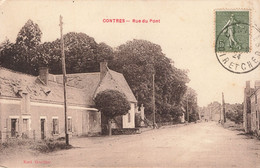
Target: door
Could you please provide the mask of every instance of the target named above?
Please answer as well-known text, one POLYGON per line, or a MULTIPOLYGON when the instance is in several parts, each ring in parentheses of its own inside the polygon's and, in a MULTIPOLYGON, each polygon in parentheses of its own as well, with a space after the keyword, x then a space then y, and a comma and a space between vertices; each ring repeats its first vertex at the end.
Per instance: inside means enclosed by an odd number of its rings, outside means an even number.
POLYGON ((11 137, 16 137, 16 131, 17 123, 17 119, 11 119, 11 137))
POLYGON ((41 119, 41 139, 45 139, 45 119, 41 119))
POLYGON ((29 136, 29 119, 23 119, 23 123, 22 127, 23 127, 22 137, 24 138, 28 138, 29 136))

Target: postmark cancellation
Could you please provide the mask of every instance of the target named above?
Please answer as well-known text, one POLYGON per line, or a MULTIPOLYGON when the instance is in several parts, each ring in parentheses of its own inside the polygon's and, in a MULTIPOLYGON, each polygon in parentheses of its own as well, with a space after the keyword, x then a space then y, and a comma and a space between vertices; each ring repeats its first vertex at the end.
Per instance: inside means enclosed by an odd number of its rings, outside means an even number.
POLYGON ((259 64, 260 59, 259 40, 260 42, 259 33, 260 35, 259 28, 251 24, 251 15, 250 10, 215 10, 215 50, 216 56, 220 64, 226 69, 231 72, 239 74, 249 72, 257 68, 259 64))

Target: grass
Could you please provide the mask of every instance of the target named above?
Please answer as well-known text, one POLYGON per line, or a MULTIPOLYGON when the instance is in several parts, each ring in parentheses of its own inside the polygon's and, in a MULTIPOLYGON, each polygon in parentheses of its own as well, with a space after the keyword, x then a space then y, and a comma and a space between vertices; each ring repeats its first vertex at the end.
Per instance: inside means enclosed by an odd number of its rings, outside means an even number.
POLYGON ((243 133, 239 133, 236 135, 245 135, 247 138, 252 139, 256 139, 260 140, 260 136, 257 136, 256 133, 251 132, 247 133, 244 132, 244 129, 242 124, 236 124, 235 122, 228 120, 227 119, 226 123, 224 123, 223 127, 234 131, 239 131, 243 133))
POLYGON ((71 149, 73 147, 70 145, 66 145, 65 141, 63 139, 59 140, 49 139, 38 141, 34 141, 30 139, 9 139, 8 141, 1 144, 0 147, 0 152, 2 153, 6 153, 19 150, 30 150, 34 152, 47 153, 55 151, 67 149, 71 149))
POLYGON ((237 124, 234 122, 227 119, 226 123, 223 124, 223 127, 226 128, 237 131, 243 131, 244 129, 243 130, 243 125, 241 124, 237 124))

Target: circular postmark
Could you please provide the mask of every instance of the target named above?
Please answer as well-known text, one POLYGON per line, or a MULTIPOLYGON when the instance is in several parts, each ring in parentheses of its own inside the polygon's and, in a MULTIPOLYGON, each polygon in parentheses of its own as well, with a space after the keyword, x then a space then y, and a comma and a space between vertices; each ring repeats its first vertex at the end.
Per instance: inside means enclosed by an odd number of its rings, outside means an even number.
POLYGON ((235 23, 229 25, 222 29, 216 37, 215 46, 215 53, 218 60, 221 65, 227 70, 234 73, 239 74, 247 73, 257 68, 260 64, 260 29, 256 26, 251 26, 251 30, 249 24, 245 23, 235 23), (251 41, 251 46, 250 44, 251 41))

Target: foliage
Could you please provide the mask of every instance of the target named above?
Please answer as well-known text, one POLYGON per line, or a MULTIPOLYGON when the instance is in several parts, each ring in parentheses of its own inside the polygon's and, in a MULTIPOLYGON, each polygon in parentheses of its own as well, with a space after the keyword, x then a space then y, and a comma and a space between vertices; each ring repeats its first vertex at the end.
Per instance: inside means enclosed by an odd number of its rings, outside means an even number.
POLYGON ((18 139, 14 138, 16 139, 9 139, 5 142, 0 145, 0 152, 5 152, 3 151, 9 152, 13 150, 11 149, 31 149, 38 152, 44 153, 51 152, 64 149, 69 149, 73 147, 70 145, 66 145, 65 141, 60 141, 52 139, 48 139, 37 141, 36 142, 31 139, 18 139))
MULTIPOLYGON (((68 73, 92 72, 99 71, 99 62, 103 60, 109 60, 113 59, 113 49, 104 43, 97 44, 93 38, 83 33, 70 32, 64 35, 64 42, 65 50, 64 50, 66 58, 66 69, 68 73)), ((61 62, 60 64, 61 54, 61 49, 60 38, 52 42, 42 44, 42 49, 40 50, 45 55, 39 56, 45 58, 46 61, 42 63, 50 67, 50 73, 61 73, 61 62)))
MULTIPOLYGON (((104 60, 109 62, 109 67, 114 70, 124 74, 126 79, 138 101, 139 105, 144 103, 146 116, 149 118, 152 112, 152 74, 155 74, 155 87, 156 109, 157 121, 169 121, 178 119, 182 112, 184 101, 183 97, 187 89, 186 83, 189 82, 187 71, 176 68, 173 61, 165 56, 160 45, 144 40, 133 40, 119 46, 115 50, 111 47, 104 43, 98 43, 91 37, 83 33, 70 32, 64 35, 64 41, 66 61, 66 69, 68 73, 94 72, 99 71, 99 62, 104 60)), ((42 66, 48 66, 51 73, 58 74, 62 73, 61 68, 61 49, 60 38, 50 42, 41 43, 41 38, 42 34, 39 26, 29 19, 26 24, 22 27, 17 36, 16 43, 12 43, 8 40, 4 41, 0 46, 0 65, 14 70, 35 75, 38 75, 38 68, 42 66)))
POLYGON ((16 40, 16 44, 17 44, 24 47, 25 49, 29 49, 37 47, 40 44, 41 40, 42 33, 38 25, 33 22, 33 21, 29 19, 21 29, 18 34, 16 40))
POLYGON ((35 65, 34 61, 36 60, 37 54, 37 47, 40 45, 41 41, 41 37, 42 33, 38 25, 33 22, 32 20, 28 20, 19 32, 16 39, 16 43, 10 43, 8 40, 1 44, 0 51, 0 57, 1 65, 8 68, 18 71, 31 74, 35 74, 35 65))
POLYGON ((173 61, 168 58, 163 54, 160 46, 145 40, 133 40, 121 45, 116 49, 115 54, 115 58, 110 64, 110 68, 122 73, 125 77, 133 92, 137 99, 139 104, 143 104, 146 108, 146 115, 150 115, 152 112, 152 74, 155 73, 155 87, 156 109, 156 113, 166 120, 170 120, 179 116, 180 114, 178 110, 180 107, 179 105, 186 90, 186 84, 189 80, 185 71, 178 69, 174 67, 173 61))
POLYGON ((44 139, 46 140, 36 142, 31 144, 30 149, 32 149, 40 152, 43 153, 53 152, 54 151, 66 149, 70 149, 73 147, 70 145, 68 145, 64 142, 66 141, 60 141, 52 139, 44 139))
POLYGON ((241 104, 226 104, 226 117, 237 124, 239 124, 243 123, 243 105, 241 104))
MULTIPOLYGON (((10 43, 9 40, 4 41, 0 46, 0 64, 5 67, 18 71, 35 75, 37 75, 39 67, 46 66, 50 68, 50 72, 56 74, 61 72, 61 46, 60 39, 50 42, 41 43, 41 36, 42 34, 37 24, 33 23, 30 19, 26 23, 19 32, 15 43, 10 43)), ((109 60, 113 59, 113 49, 109 46, 104 43, 97 44, 94 39, 83 33, 70 32, 64 35, 64 41, 66 61, 67 62, 66 67, 68 73, 89 72, 94 72, 99 71, 99 62, 103 60, 109 60)))
MULTIPOLYGON (((189 121, 192 122, 197 121, 199 118, 198 110, 199 111, 197 103, 197 95, 196 91, 189 87, 186 92, 184 96, 183 97, 183 102, 182 100, 183 106, 184 106, 186 110, 186 114, 187 114, 187 110, 189 111, 189 121), (187 108, 188 106, 188 110, 187 108)), ((185 114, 185 116, 187 120, 187 115, 186 116, 185 114)))
POLYGON ((99 92, 95 98, 94 101, 97 109, 103 113, 106 116, 111 119, 117 116, 123 115, 127 114, 130 109, 130 104, 124 94, 116 90, 104 90, 106 91, 99 92))

